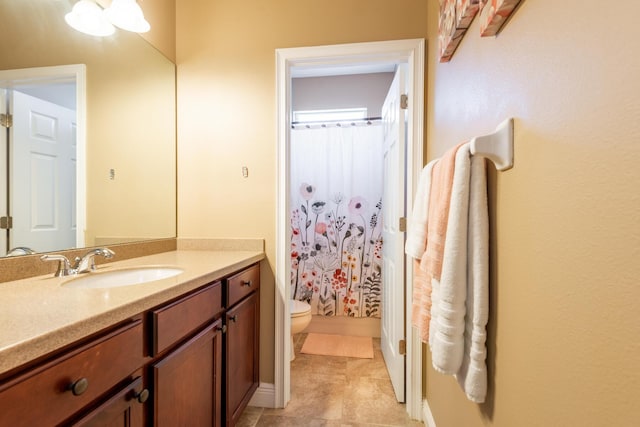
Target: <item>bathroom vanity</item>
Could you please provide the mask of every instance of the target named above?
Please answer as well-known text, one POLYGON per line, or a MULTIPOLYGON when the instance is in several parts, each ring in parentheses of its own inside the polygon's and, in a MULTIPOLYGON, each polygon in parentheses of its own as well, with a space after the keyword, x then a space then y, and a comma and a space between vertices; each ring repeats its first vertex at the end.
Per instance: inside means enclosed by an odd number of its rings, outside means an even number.
POLYGON ((144 265, 170 265, 182 268, 185 272, 174 277, 137 285, 97 289, 66 288, 65 283, 71 279, 43 277, 0 284, 0 309, 8 308, 1 316, 23 313, 23 331, 12 331, 10 322, 1 327, 0 349, 0 426, 50 426, 63 425, 86 426, 178 426, 234 426, 259 384, 259 333, 260 253, 240 252, 176 251, 121 262, 101 270, 144 265), (33 312, 8 307, 11 302, 26 304, 33 312), (20 291, 21 286, 25 295, 9 295, 20 291))

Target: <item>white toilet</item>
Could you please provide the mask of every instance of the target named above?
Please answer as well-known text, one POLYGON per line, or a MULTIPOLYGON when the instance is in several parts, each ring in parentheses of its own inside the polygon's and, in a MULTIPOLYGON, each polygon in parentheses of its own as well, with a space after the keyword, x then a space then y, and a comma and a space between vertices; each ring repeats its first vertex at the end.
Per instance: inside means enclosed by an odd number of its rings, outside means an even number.
POLYGON ((311 306, 306 302, 295 300, 290 300, 291 332, 291 355, 290 359, 292 362, 295 358, 293 335, 301 332, 308 326, 312 319, 311 310, 311 306))

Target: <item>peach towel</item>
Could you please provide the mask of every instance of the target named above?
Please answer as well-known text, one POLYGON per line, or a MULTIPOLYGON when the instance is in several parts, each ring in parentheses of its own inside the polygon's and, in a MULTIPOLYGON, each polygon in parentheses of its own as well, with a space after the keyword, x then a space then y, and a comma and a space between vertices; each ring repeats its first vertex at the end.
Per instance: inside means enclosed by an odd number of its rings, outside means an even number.
POLYGON ((427 272, 430 276, 439 280, 442 272, 442 266, 452 190, 455 168, 456 153, 463 144, 460 144, 455 147, 447 151, 433 169, 431 187, 429 198, 428 226, 426 250, 421 259, 421 268, 427 272))
POLYGON ((405 251, 414 258, 413 267, 413 273, 412 324, 417 328, 422 341, 428 343, 431 318, 432 303, 431 299, 432 287, 432 279, 439 280, 441 275, 451 194, 455 167, 455 160, 457 151, 464 143, 457 146, 447 151, 441 159, 429 163, 422 172, 417 193, 405 251), (425 238, 425 243, 421 246, 415 242, 417 237, 425 238), (425 249, 420 256, 420 249, 425 249))

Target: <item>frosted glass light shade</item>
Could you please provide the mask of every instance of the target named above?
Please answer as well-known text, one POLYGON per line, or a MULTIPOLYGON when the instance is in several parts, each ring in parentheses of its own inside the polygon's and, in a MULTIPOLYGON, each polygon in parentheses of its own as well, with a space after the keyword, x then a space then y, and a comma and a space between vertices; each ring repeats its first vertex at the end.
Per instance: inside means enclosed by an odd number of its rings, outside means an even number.
POLYGON ((107 36, 111 35, 115 32, 115 28, 106 18, 102 9, 92 0, 80 0, 73 6, 72 11, 65 15, 65 21, 74 29, 83 33, 94 36, 107 36))
POLYGON ((113 0, 110 6, 104 11, 107 17, 112 24, 124 30, 140 33, 148 32, 150 29, 150 25, 145 19, 142 10, 135 0, 113 0))

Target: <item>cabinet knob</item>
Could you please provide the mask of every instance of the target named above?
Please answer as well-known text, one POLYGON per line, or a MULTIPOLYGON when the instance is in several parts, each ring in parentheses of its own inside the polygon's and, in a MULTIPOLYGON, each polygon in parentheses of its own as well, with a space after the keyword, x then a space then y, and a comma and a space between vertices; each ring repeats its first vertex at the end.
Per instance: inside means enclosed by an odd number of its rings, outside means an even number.
POLYGON ((143 403, 147 401, 149 397, 150 393, 148 389, 145 388, 139 392, 135 394, 135 397, 139 403, 143 403))
POLYGON ((226 333, 227 329, 227 326, 225 325, 221 325, 223 326, 219 326, 214 329, 219 332, 226 333))
POLYGON ((88 379, 83 377, 70 384, 66 389, 71 391, 73 395, 78 396, 83 394, 87 389, 89 385, 89 383, 88 379))
POLYGON ((236 315, 232 316, 230 316, 229 319, 230 320, 235 323, 236 321, 237 323, 238 316, 236 315))
POLYGON ((252 283, 252 281, 250 280, 246 280, 248 281, 243 281, 242 284, 244 286, 251 287, 252 283))

